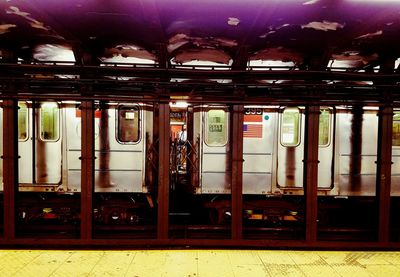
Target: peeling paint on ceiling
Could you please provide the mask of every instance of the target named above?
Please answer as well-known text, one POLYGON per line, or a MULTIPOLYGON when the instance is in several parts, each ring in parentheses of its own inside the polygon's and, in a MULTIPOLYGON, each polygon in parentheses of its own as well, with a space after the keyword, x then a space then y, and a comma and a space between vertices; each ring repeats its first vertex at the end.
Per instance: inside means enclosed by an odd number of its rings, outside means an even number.
POLYGON ((232 63, 231 58, 229 55, 221 50, 213 49, 204 49, 200 50, 190 50, 182 52, 178 51, 174 58, 172 60, 174 63, 179 64, 183 64, 194 60, 201 61, 205 61, 214 62, 218 64, 230 65, 232 63))
POLYGON ((269 31, 263 34, 259 35, 260 36, 258 37, 263 39, 268 37, 266 36, 269 36, 273 34, 277 33, 278 30, 283 29, 292 25, 289 24, 287 23, 280 25, 276 27, 271 26, 269 27, 269 31))
POLYGON ((324 31, 335 31, 338 29, 343 29, 345 25, 335 22, 325 21, 325 20, 321 22, 314 21, 304 25, 301 25, 302 29, 307 28, 324 31))
POLYGON ((106 58, 110 58, 118 56, 125 57, 123 58, 132 57, 147 60, 155 61, 156 59, 155 55, 144 49, 138 46, 134 45, 118 45, 112 48, 106 48, 104 53, 104 57, 106 58))
MULTIPOLYGON (((234 59, 235 66, 253 60, 292 62, 296 64, 318 63, 317 59, 321 57, 321 65, 326 64, 326 60, 345 61, 354 61, 354 64, 377 63, 369 55, 376 52, 378 56, 387 52, 395 58, 400 57, 400 19, 400 1, 339 1, 340 5, 331 0, 283 0, 213 1, 209 0, 195 1, 189 5, 183 5, 184 0, 144 1, 115 0, 111 1, 84 1, 80 0, 58 1, 43 0, 27 1, 17 0, 11 1, 1 0, 0 25, 1 45, 9 51, 15 51, 20 58, 28 61, 33 59, 31 49, 35 49, 37 45, 62 45, 68 48, 92 52, 97 58, 106 61, 129 62, 133 61, 154 63, 160 60, 173 60, 180 64, 198 60, 227 65, 234 59), (344 57, 327 57, 333 50, 344 57), (319 38, 315 32, 324 37, 319 38), (28 50, 21 48, 26 46, 28 50)), ((48 49, 35 52, 35 57, 54 59, 58 55, 48 49)))
POLYGON ((300 64, 303 60, 303 58, 300 53, 295 53, 297 52, 283 47, 275 47, 273 48, 267 48, 256 53, 252 56, 250 57, 250 61, 253 60, 266 60, 275 61, 288 62, 292 62, 295 64, 300 64))
POLYGON ((362 67, 366 65, 372 61, 375 61, 379 59, 379 55, 375 53, 370 55, 362 55, 356 52, 352 52, 348 51, 340 54, 334 54, 332 55, 332 59, 329 64, 330 64, 330 67, 336 67, 353 68, 357 68, 362 67))
POLYGON ((104 57, 100 58, 100 60, 104 63, 124 64, 155 64, 156 62, 155 60, 139 58, 135 57, 126 57, 119 55, 108 58, 104 57))
POLYGON ((240 20, 238 18, 234 17, 229 17, 227 23, 229 24, 227 25, 236 26, 240 23, 240 20))
POLYGON ((0 35, 3 34, 8 33, 6 32, 10 32, 10 29, 13 28, 17 27, 17 25, 13 24, 1 24, 0 27, 0 35))
POLYGON ((318 3, 320 0, 309 0, 311 1, 304 2, 303 5, 310 5, 318 3))
POLYGON ((47 30, 45 31, 49 31, 50 29, 44 25, 44 23, 37 20, 31 17, 29 13, 22 11, 17 7, 13 6, 10 6, 6 11, 7 14, 11 14, 15 15, 20 16, 26 19, 33 28, 47 30))
POLYGON ((232 47, 237 46, 237 41, 225 38, 203 37, 191 37, 185 34, 180 33, 175 35, 168 40, 167 48, 169 53, 171 53, 182 47, 186 45, 193 47, 203 48, 214 49, 222 47, 228 47, 228 48, 232 47))
POLYGON ((363 35, 360 36, 355 38, 356 39, 369 39, 377 36, 381 36, 383 33, 383 31, 381 30, 378 31, 373 33, 370 33, 363 35))

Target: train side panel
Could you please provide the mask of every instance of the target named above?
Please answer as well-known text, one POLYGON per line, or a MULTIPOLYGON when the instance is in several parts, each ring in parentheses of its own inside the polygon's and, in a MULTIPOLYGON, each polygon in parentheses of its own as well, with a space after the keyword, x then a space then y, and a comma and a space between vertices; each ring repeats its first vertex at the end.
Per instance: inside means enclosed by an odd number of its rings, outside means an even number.
POLYGON ((208 194, 221 193, 225 194, 230 192, 231 187, 229 157, 229 113, 225 107, 203 107, 201 111, 194 113, 194 119, 195 123, 194 130, 194 137, 200 137, 200 147, 199 151, 200 155, 200 184, 197 193, 204 193, 208 194))
MULTIPOLYGON (((138 105, 121 105, 117 107, 103 109, 95 112, 95 192, 147 192, 147 187, 145 181, 146 129, 142 128, 146 125, 146 120, 150 118, 152 121, 152 115, 149 115, 150 111, 145 111, 138 105), (133 132, 131 126, 136 126, 133 132)), ((77 110, 69 110, 70 115, 68 125, 68 190, 75 191, 79 191, 80 177, 80 162, 79 158, 81 149, 80 145, 81 133, 80 119, 77 110)))
POLYGON ((337 117, 337 164, 338 174, 337 178, 339 186, 339 194, 355 196, 359 195, 370 196, 374 196, 376 192, 376 171, 378 121, 377 110, 366 110, 361 107, 355 107, 351 109, 338 110, 337 117))
POLYGON ((304 114, 299 108, 285 108, 280 115, 279 126, 279 132, 277 146, 277 186, 282 189, 298 190, 299 192, 303 187, 303 170, 304 148, 304 114))
MULTIPOLYGON (((80 183, 81 185, 81 159, 80 161, 81 153, 81 118, 79 108, 74 106, 69 106, 65 108, 65 116, 66 120, 65 124, 66 128, 65 127, 66 134, 65 139, 67 158, 67 191, 74 192, 80 192, 81 190, 80 183)), ((95 125, 95 136, 98 136, 98 129, 95 125)))
POLYGON ((63 130, 62 132, 63 116, 62 109, 59 102, 19 102, 18 120, 19 128, 18 132, 19 162, 19 182, 21 191, 49 191, 62 190, 62 152, 63 130))
POLYGON ((337 187, 335 187, 333 182, 334 170, 333 164, 334 162, 334 146, 335 142, 334 135, 334 129, 335 115, 333 110, 329 108, 321 108, 319 124, 319 140, 318 161, 319 159, 318 168, 318 189, 320 194, 337 194, 337 187))
MULTIPOLYGON (((0 136, 1 140, 0 147, 0 155, 3 155, 3 127, 2 129, 3 123, 3 108, 0 108, 0 126, 1 124, 0 131, 0 136)), ((0 159, 0 190, 2 193, 3 189, 3 159, 0 159)))
POLYGON ((243 166, 243 194, 270 194, 272 191, 272 180, 275 151, 276 124, 277 120, 277 114, 272 110, 265 109, 261 107, 245 107, 243 139, 243 157, 244 161, 243 166))
POLYGON ((400 110, 395 109, 397 110, 394 110, 393 121, 393 131, 392 142, 393 146, 392 151, 392 161, 393 163, 391 169, 391 196, 400 196, 400 110))

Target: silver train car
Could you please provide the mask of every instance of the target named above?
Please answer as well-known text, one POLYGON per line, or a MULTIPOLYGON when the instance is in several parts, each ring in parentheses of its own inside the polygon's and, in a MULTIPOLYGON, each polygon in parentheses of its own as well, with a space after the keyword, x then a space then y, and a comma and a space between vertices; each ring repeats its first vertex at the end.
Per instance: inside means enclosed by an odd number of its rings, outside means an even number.
MULTIPOLYGON (((245 106, 243 133, 243 194, 254 195, 304 195, 303 178, 304 134, 305 116, 303 107, 287 107, 245 106)), ((378 121, 378 107, 322 107, 320 116, 319 137, 318 194, 329 196, 376 196, 376 173, 378 121)), ((197 194, 228 194, 231 190, 229 174, 230 170, 229 159, 229 122, 230 118, 228 106, 204 106, 193 113, 194 121, 193 136, 196 140, 199 156, 197 194)), ((400 111, 394 113, 392 196, 400 196, 399 176, 399 166, 400 142, 398 138, 400 130, 400 111)))
MULTIPOLYGON (((26 192, 32 191, 41 192, 73 193, 81 191, 80 181, 81 171, 81 112, 78 104, 65 102, 19 102, 18 120, 19 182, 19 191, 26 192)), ((95 114, 95 192, 118 192, 147 193, 150 188, 146 180, 146 160, 148 148, 152 144, 153 120, 153 113, 149 107, 144 104, 98 103, 95 114)))
MULTIPOLYGON (((140 217, 131 209, 154 208, 153 196, 157 193, 155 178, 157 166, 151 158, 154 153, 153 138, 154 106, 142 103, 110 103, 96 102, 95 121, 95 186, 94 191, 97 195, 122 193, 144 195, 140 205, 130 198, 119 208, 120 198, 115 198, 109 208, 106 200, 100 201, 95 218, 100 223, 110 222, 136 224, 140 217)), ((303 177, 305 107, 260 106, 245 106, 243 129, 243 191, 245 212, 253 213, 252 209, 267 209, 272 213, 284 213, 277 218, 292 218, 287 213, 296 212, 292 205, 284 200, 274 205, 281 206, 278 211, 269 208, 267 199, 283 197, 300 197, 304 196, 303 177), (261 205, 254 205, 252 196, 265 196, 261 205)), ((170 180, 179 183, 170 185, 171 201, 171 210, 177 214, 195 214, 197 209, 212 210, 210 221, 221 224, 230 209, 230 201, 226 201, 231 191, 231 148, 230 141, 232 120, 229 106, 221 105, 191 106, 192 114, 185 123, 188 127, 187 143, 171 148, 171 156, 179 157, 177 168, 170 164, 171 176, 175 174, 181 175, 170 180), (174 192, 181 185, 186 187, 183 195, 174 192), (187 207, 177 207, 186 201, 190 206, 187 213, 187 207), (186 212, 180 213, 180 208, 186 212)), ((81 172, 81 113, 78 102, 39 102, 25 101, 19 102, 18 119, 19 178, 19 192, 70 194, 80 193, 81 172)), ((353 106, 321 107, 319 127, 318 195, 334 198, 359 197, 376 197, 376 169, 378 134, 378 108, 353 106)), ((391 196, 400 196, 400 111, 395 111, 393 125, 393 156, 391 196)))
MULTIPOLYGON (((19 181, 19 191, 35 191, 80 192, 81 114, 77 104, 64 102, 20 102, 18 114, 19 181)), ((292 195, 303 194, 303 160, 305 115, 303 107, 245 106, 243 133, 243 194, 287 194, 292 195)), ((363 107, 326 107, 321 109, 319 132, 319 156, 318 189, 319 195, 375 196, 378 121, 377 108, 363 107)), ((100 104, 95 112, 95 192, 120 192, 147 193, 150 187, 146 180, 149 170, 146 166, 146 158, 153 141, 153 111, 145 104, 100 104)), ((197 149, 198 174, 197 183, 192 184, 196 189, 195 194, 223 194, 230 193, 229 163, 230 139, 230 113, 227 106, 203 106, 193 112, 193 144, 197 149)), ((400 128, 400 112, 396 112, 394 116, 393 163, 393 181, 392 196, 400 196, 400 188, 396 186, 399 174, 397 165, 400 161, 400 139, 396 139, 396 128, 400 128)))

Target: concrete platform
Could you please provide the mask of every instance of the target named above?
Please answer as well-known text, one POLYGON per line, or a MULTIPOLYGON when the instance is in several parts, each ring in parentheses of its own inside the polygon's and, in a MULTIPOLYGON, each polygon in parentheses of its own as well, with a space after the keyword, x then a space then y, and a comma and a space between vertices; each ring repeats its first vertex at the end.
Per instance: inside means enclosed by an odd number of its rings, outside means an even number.
POLYGON ((108 251, 98 250, 94 251, 56 250, 0 250, 0 276, 44 277, 49 276, 133 276, 183 276, 188 277, 219 276, 244 276, 248 277, 259 276, 316 276, 320 277, 333 276, 349 276, 353 277, 368 276, 380 276, 385 277, 400 276, 400 252, 365 252, 309 251, 250 250, 128 250, 108 251))

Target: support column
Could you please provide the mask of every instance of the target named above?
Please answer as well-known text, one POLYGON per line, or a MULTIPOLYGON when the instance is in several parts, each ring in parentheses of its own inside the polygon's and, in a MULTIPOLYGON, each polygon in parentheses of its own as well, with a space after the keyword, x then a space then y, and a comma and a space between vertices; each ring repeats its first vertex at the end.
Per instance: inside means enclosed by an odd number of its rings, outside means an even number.
POLYGON ((157 237, 159 239, 168 239, 169 221, 169 169, 170 127, 170 111, 169 102, 161 102, 159 105, 159 156, 158 165, 159 163, 158 177, 158 214, 157 237))
POLYGON ((231 177, 231 182, 232 204, 231 202, 232 210, 232 239, 241 239, 242 235, 243 203, 243 199, 242 195, 243 189, 243 131, 244 105, 233 105, 233 112, 231 118, 231 138, 232 142, 231 147, 232 168, 231 177))
POLYGON ((389 242, 390 202, 391 178, 392 154, 393 109, 393 108, 389 106, 380 107, 379 115, 377 161, 377 183, 376 185, 379 208, 378 229, 378 238, 379 242, 389 242))
POLYGON ((88 240, 92 238, 93 230, 93 209, 92 205, 94 186, 94 105, 93 101, 83 101, 81 105, 82 114, 81 131, 82 135, 81 142, 81 239, 88 240))
POLYGON ((18 191, 18 133, 18 119, 17 121, 18 113, 18 102, 14 99, 8 99, 3 101, 3 179, 4 188, 3 191, 4 202, 3 200, 4 208, 4 239, 11 240, 15 238, 16 201, 16 195, 18 191))
POLYGON ((317 238, 317 204, 318 170, 318 155, 319 133, 319 122, 320 106, 307 106, 306 109, 305 135, 304 152, 304 189, 306 200, 306 242, 315 242, 317 238))

